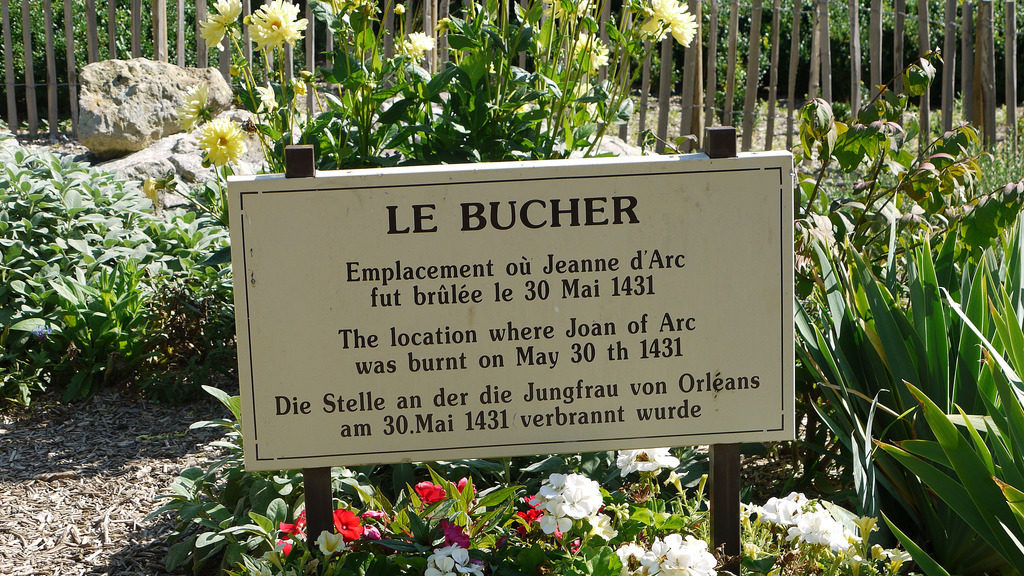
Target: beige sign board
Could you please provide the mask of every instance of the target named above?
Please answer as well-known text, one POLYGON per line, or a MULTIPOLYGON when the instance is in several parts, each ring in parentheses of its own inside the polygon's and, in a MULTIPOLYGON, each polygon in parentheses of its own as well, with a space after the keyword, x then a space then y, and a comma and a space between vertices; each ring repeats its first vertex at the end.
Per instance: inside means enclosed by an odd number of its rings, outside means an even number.
POLYGON ((792 157, 787 153, 761 153, 711 160, 702 155, 599 159, 323 172, 315 178, 241 177, 230 180, 231 233, 246 468, 261 470, 789 439, 794 437, 793 346, 792 157))

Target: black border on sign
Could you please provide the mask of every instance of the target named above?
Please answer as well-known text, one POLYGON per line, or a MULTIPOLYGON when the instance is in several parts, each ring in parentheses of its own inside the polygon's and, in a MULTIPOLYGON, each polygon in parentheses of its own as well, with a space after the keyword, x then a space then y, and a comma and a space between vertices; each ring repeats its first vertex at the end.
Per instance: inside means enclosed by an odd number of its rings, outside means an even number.
MULTIPOLYGON (((516 446, 557 447, 562 444, 579 444, 626 440, 651 439, 682 439, 695 436, 706 437, 718 435, 781 431, 785 429, 785 408, 786 388, 784 380, 788 346, 783 345, 780 361, 780 375, 781 389, 780 406, 781 418, 779 428, 764 428, 664 435, 643 435, 556 441, 514 442, 481 445, 360 452, 341 452, 329 454, 271 457, 259 456, 258 429, 255 406, 255 393, 252 356, 251 317, 249 309, 247 259, 245 255, 245 236, 244 217, 241 226, 243 283, 246 302, 246 326, 249 333, 249 366, 251 399, 253 410, 253 444, 256 462, 268 462, 399 453, 428 455, 436 453, 462 449, 472 450, 516 446)), ((475 185, 489 183, 513 183, 562 180, 578 180, 682 175, 694 173, 766 172, 777 171, 779 179, 779 222, 784 226, 786 222, 784 195, 786 193, 781 166, 760 167, 706 170, 679 170, 663 172, 638 172, 621 174, 562 176, 524 178, 492 179, 483 178, 471 181, 439 182, 416 184, 415 187, 475 185)), ((285 190, 240 192, 239 213, 244 213, 245 196, 286 193, 331 192, 371 189, 410 188, 413 184, 375 185, 364 185, 321 189, 303 188, 285 190)), ((786 304, 781 297, 785 292, 786 279, 783 274, 780 280, 780 342, 786 343, 786 304)), ((780 263, 785 269, 787 236, 783 233, 780 244, 780 263)))

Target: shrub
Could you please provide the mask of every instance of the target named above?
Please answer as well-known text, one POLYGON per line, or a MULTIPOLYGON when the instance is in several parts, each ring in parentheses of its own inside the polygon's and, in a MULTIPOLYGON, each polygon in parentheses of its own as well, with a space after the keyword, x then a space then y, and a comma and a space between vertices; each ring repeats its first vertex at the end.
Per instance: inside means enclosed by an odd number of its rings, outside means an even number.
MULTIPOLYGON (((153 214, 151 201, 138 187, 111 174, 47 153, 34 153, 18 147, 0 152, 0 243, 3 247, 0 281, 0 396, 20 404, 29 404, 32 393, 50 384, 63 389, 65 400, 84 398, 103 386, 145 381, 151 368, 166 366, 168 352, 165 316, 175 310, 168 303, 187 308, 205 301, 222 313, 230 313, 229 285, 216 267, 203 265, 208 255, 227 243, 226 231, 193 214, 179 211, 161 219, 153 214), (190 287, 175 299, 164 301, 169 286, 190 287)), ((221 334, 208 341, 223 348, 230 341, 221 334)))

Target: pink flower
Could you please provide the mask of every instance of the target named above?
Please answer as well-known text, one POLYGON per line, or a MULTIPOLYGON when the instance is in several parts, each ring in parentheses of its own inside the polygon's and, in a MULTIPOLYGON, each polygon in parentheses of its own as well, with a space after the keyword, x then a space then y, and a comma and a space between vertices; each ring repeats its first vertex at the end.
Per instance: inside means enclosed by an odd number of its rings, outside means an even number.
POLYGON ((424 505, 430 505, 445 499, 447 495, 445 489, 441 486, 428 481, 417 483, 414 488, 424 505))
POLYGON ((345 541, 350 541, 357 540, 362 534, 364 529, 358 516, 349 510, 339 509, 334 511, 333 515, 334 525, 336 532, 343 535, 345 541))
POLYGON ((362 537, 367 540, 381 540, 382 538, 380 531, 374 526, 369 525, 363 527, 362 537))
MULTIPOLYGON (((456 486, 459 492, 461 493, 469 482, 468 478, 464 477, 457 482, 456 486)), ((473 489, 475 496, 475 485, 473 489)))
POLYGON ((455 545, 468 550, 470 542, 468 535, 464 531, 462 527, 446 520, 441 520, 441 527, 444 533, 445 541, 445 546, 455 545))
POLYGON ((385 512, 381 511, 371 510, 367 510, 362 513, 361 516, 364 519, 368 519, 384 521, 386 522, 388 518, 385 512))

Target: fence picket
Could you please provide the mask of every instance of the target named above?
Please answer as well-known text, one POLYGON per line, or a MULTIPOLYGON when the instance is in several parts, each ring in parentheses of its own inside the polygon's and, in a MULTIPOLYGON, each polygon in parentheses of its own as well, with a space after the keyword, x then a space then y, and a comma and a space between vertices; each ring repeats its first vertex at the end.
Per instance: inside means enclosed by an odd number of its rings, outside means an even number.
MULTIPOLYGON (((1007 137, 1010 141, 1014 155, 1016 156, 1018 143, 1017 114, 1017 82, 1016 75, 1017 67, 1016 42, 1011 41, 1005 43, 1005 93, 1007 137)), ((1017 32, 1015 8, 1015 0, 1006 0, 1005 7, 1005 38, 1015 39, 1017 32)))
POLYGON ((945 132, 952 129, 954 89, 954 79, 956 67, 956 52, 955 48, 956 34, 955 21, 957 5, 957 0, 946 0, 944 11, 944 38, 942 55, 943 59, 942 88, 941 97, 942 119, 942 127, 945 132))
POLYGON ((717 91, 717 80, 716 73, 718 34, 718 0, 710 0, 709 5, 708 43, 705 88, 705 126, 715 126, 715 99, 717 91))
POLYGON ((849 0, 848 7, 849 13, 851 45, 850 51, 851 53, 850 104, 851 116, 854 118, 858 117, 861 97, 861 48, 859 14, 859 4, 857 0, 849 0))
POLYGON ((780 47, 780 22, 781 0, 773 0, 772 7, 772 23, 770 63, 767 117, 765 142, 764 149, 769 151, 773 148, 778 76, 778 66, 780 47))
MULTIPOLYGON (((929 30, 929 13, 928 0, 918 0, 918 33, 919 55, 923 57, 930 49, 929 30)), ((920 149, 924 149, 931 137, 930 132, 930 86, 920 98, 919 109, 919 125, 921 129, 919 133, 920 149)))
POLYGON ((44 0, 43 4, 44 16, 44 38, 47 81, 47 107, 49 134, 51 143, 55 142, 57 137, 58 112, 57 91, 57 78, 54 45, 53 40, 53 24, 51 0, 44 0))
POLYGON ((107 22, 108 48, 108 56, 111 60, 117 58, 117 33, 116 12, 117 0, 108 0, 107 22))
POLYGON ((651 57, 648 53, 651 49, 650 42, 645 40, 644 44, 646 57, 642 65, 641 73, 640 109, 638 123, 637 146, 643 145, 644 133, 646 130, 646 120, 648 112, 648 105, 650 90, 651 57))
POLYGON ((17 132, 19 128, 18 115, 15 93, 15 83, 13 61, 13 45, 11 33, 9 0, 1 0, 0 5, 0 20, 2 20, 2 37, 4 52, 4 72, 6 99, 8 116, 7 121, 12 132, 17 132))
MULTIPOLYGON (((69 106, 73 138, 77 138, 79 112, 77 86, 77 75, 76 66, 67 64, 66 69, 69 92, 69 106)), ((65 49, 66 62, 71 63, 75 62, 74 28, 73 5, 72 0, 64 0, 65 49)), ((51 124, 56 124, 56 118, 50 118, 51 124)))
POLYGON ((141 0, 131 0, 130 8, 131 16, 131 54, 133 58, 141 57, 141 0))
POLYGON ((85 11, 87 34, 87 56, 88 62, 95 62, 98 58, 98 44, 97 15, 95 7, 95 0, 85 0, 85 11))
POLYGON ((195 34, 197 67, 205 68, 208 64, 208 48, 205 41, 201 35, 201 24, 207 20, 207 6, 205 0, 198 0, 195 5, 195 34))
POLYGON ((32 30, 29 0, 22 0, 21 7, 24 63, 26 90, 26 107, 29 133, 32 138, 36 137, 38 130, 38 117, 36 99, 36 87, 34 75, 32 30))
POLYGON ((786 149, 793 149, 793 131, 797 71, 799 60, 799 56, 801 17, 801 8, 802 0, 793 0, 792 31, 791 35, 790 54, 787 88, 787 112, 786 149))
POLYGON ((730 126, 734 126, 733 111, 733 105, 735 89, 735 76, 737 53, 737 46, 736 39, 738 35, 738 15, 739 9, 738 0, 732 0, 730 8, 728 48, 725 99, 722 120, 723 125, 730 126))
POLYGON ((178 66, 186 66, 185 45, 185 23, 184 0, 176 0, 176 16, 175 59, 178 66))
POLYGON ((961 98, 965 120, 969 122, 976 122, 974 107, 974 50, 973 3, 967 2, 962 5, 961 20, 962 39, 961 52, 963 62, 961 76, 961 98))
POLYGON ((168 37, 167 14, 167 0, 153 0, 152 4, 153 32, 153 40, 156 60, 163 62, 168 62, 168 37))
MULTIPOLYGON (((659 80, 659 102, 657 132, 658 141, 656 147, 656 152, 660 153, 664 151, 667 139, 671 85, 672 66, 661 65, 659 80)), ((663 63, 672 61, 672 46, 673 38, 670 36, 661 41, 660 61, 663 63)))
POLYGON ((871 0, 869 23, 869 44, 870 66, 870 79, 871 85, 870 94, 872 98, 879 93, 879 87, 882 83, 882 17, 881 0, 871 0))
POLYGON ((819 0, 821 8, 820 11, 821 27, 819 32, 821 36, 820 41, 822 73, 821 83, 822 87, 822 94, 825 100, 832 102, 832 85, 830 27, 830 23, 829 6, 827 0, 819 0))
POLYGON ((811 39, 810 64, 807 96, 810 99, 818 98, 820 85, 821 53, 820 40, 821 36, 820 31, 821 26, 820 17, 820 0, 812 0, 811 5, 812 20, 811 39))
POLYGON ((751 20, 749 38, 748 66, 747 64, 743 126, 743 134, 741 140, 742 151, 748 151, 752 148, 754 111, 756 103, 756 94, 759 81, 760 40, 761 20, 763 9, 762 0, 753 0, 751 11, 751 20))
POLYGON ((979 81, 981 90, 975 102, 982 114, 981 125, 983 129, 985 146, 992 147, 996 142, 995 109, 995 74, 993 20, 993 5, 992 0, 981 0, 978 5, 978 27, 976 67, 979 71, 976 77, 979 81))
MULTIPOLYGON (((690 46, 685 49, 683 74, 681 94, 680 137, 695 136, 697 145, 695 149, 701 149, 700 143, 702 139, 702 120, 700 107, 701 97, 702 70, 701 66, 702 54, 702 10, 701 3, 697 0, 689 0, 689 9, 696 18, 697 30, 693 41, 690 46)), ((681 152, 688 152, 692 151, 691 141, 687 140, 682 145, 681 152)))
POLYGON ((894 90, 898 93, 903 93, 904 89, 900 72, 906 67, 905 54, 905 25, 906 9, 905 0, 895 0, 894 5, 893 58, 893 74, 895 75, 894 90))

